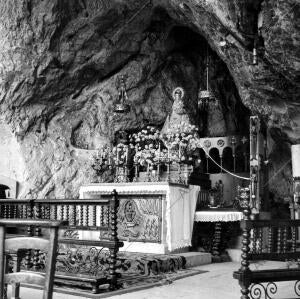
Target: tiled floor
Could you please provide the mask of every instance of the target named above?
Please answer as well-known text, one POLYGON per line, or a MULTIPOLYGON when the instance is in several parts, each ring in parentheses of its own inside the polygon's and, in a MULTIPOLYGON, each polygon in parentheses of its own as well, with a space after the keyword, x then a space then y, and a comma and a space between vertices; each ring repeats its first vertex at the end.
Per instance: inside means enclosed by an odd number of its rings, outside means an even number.
MULTIPOLYGON (((201 274, 173 281, 171 284, 159 286, 139 291, 110 297, 113 299, 180 299, 178 298, 187 299, 240 299, 240 290, 237 281, 232 278, 232 272, 240 267, 238 263, 229 262, 229 263, 212 264, 200 266, 195 268, 196 269, 209 271, 201 274)), ((294 283, 287 282, 278 283, 278 295, 273 298, 296 298, 296 297, 293 291, 294 283)), ((24 288, 21 291, 21 295, 22 299, 42 299, 41 291, 24 288)), ((271 265, 273 268, 280 267, 285 267, 285 263, 280 263, 268 262, 252 265, 252 267, 269 268, 271 265)), ((79 296, 81 297, 58 293, 54 293, 53 299, 84 299, 87 297, 79 296)))

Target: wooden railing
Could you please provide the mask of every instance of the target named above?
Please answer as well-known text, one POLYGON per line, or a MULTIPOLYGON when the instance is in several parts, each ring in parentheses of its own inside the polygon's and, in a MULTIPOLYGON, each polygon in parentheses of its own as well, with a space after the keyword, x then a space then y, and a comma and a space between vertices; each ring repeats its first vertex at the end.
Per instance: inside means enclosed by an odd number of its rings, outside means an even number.
POLYGON ((300 220, 279 219, 277 220, 250 220, 251 211, 249 205, 250 196, 249 195, 249 189, 245 188, 241 193, 244 218, 241 222, 241 226, 243 231, 242 240, 241 268, 233 273, 233 278, 238 279, 241 287, 242 299, 257 298, 269 298, 276 293, 277 287, 274 282, 281 281, 295 281, 294 288, 296 295, 300 297, 300 252, 298 247, 297 238, 298 229, 300 226, 300 220), (281 269, 251 270, 249 266, 251 260, 294 261, 298 267, 281 269), (262 284, 266 282, 266 287, 262 284))
MULTIPOLYGON (((20 219, 18 218, 35 219, 66 220, 70 224, 62 228, 63 238, 60 233, 59 243, 97 248, 99 247, 108 248, 109 252, 108 264, 108 281, 110 285, 110 289, 115 289, 117 286, 117 275, 116 271, 117 253, 124 244, 119 241, 117 231, 117 214, 119 205, 119 201, 116 190, 111 194, 103 195, 98 199, 5 199, 0 199, 0 218, 11 219, 20 219), (66 232, 73 232, 77 233, 84 231, 92 231, 99 232, 96 239, 86 239, 66 234, 66 232)), ((40 235, 43 233, 40 227, 33 228, 29 226, 26 229, 28 235, 40 235)), ((97 276, 94 281, 91 280, 94 294, 99 291, 97 281, 104 281, 102 278, 97 280, 97 276)), ((68 281, 69 277, 66 276, 60 278, 68 281)), ((95 273, 95 264, 93 268, 95 273)), ((82 274, 79 270, 78 274, 82 274)))

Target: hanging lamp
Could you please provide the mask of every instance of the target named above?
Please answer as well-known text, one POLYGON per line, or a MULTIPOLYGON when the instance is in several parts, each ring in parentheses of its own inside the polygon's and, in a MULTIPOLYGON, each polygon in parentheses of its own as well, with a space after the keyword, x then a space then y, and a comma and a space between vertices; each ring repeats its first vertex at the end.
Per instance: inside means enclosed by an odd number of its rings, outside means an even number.
POLYGON ((213 93, 209 88, 209 61, 208 50, 208 46, 207 44, 206 51, 206 89, 204 90, 200 90, 198 94, 198 106, 200 110, 207 110, 210 105, 213 104, 216 106, 218 105, 218 102, 213 93))

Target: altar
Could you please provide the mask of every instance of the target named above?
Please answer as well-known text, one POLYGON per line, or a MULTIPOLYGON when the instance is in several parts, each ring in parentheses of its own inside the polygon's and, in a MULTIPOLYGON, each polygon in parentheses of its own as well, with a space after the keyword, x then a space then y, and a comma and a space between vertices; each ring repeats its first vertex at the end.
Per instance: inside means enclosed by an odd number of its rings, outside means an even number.
MULTIPOLYGON (((124 247, 120 249, 121 251, 164 254, 187 249, 191 244, 192 235, 197 197, 200 190, 200 186, 192 185, 186 185, 167 182, 132 182, 128 183, 99 183, 85 185, 80 187, 80 199, 97 199, 102 195, 112 192, 114 188, 119 193, 120 205, 118 215, 118 231, 119 239, 124 242, 124 247)), ((82 231, 79 236, 84 239, 99 239, 99 234, 95 231, 82 231)))

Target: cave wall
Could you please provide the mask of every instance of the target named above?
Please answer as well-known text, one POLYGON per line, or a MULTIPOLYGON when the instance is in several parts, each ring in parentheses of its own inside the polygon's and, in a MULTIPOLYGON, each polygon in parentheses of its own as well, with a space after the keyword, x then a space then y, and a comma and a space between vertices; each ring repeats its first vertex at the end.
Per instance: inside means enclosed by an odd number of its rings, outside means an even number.
MULTIPOLYGON (((281 168, 280 153, 284 145, 284 164, 289 160, 289 145, 300 141, 299 86, 296 82, 299 78, 299 58, 296 45, 298 40, 296 21, 299 5, 293 0, 283 1, 224 1, 200 2, 195 0, 181 1, 117 1, 76 1, 58 0, 44 1, 22 0, 8 1, 0 0, 0 42, 0 111, 3 123, 9 127, 20 149, 24 162, 25 174, 23 179, 25 187, 20 196, 57 197, 78 196, 79 186, 94 179, 89 163, 90 153, 101 144, 109 142, 118 130, 138 128, 150 123, 162 125, 172 106, 171 90, 179 84, 186 89, 185 105, 193 121, 201 126, 201 121, 195 112, 198 91, 203 85, 205 52, 207 40, 212 59, 211 86, 222 101, 217 111, 210 111, 208 117, 209 126, 205 134, 213 136, 229 133, 244 133, 247 129, 247 120, 249 112, 260 115, 270 129, 270 143, 275 144, 270 152, 272 159, 271 171, 274 175, 281 168), (125 75, 128 95, 133 109, 126 115, 113 115, 112 104, 117 95, 116 82, 119 75, 125 75), (258 15, 262 16, 262 36, 265 48, 264 54, 259 57, 257 66, 252 65, 253 34, 257 31, 258 15), (227 46, 221 47, 220 42, 226 36, 227 46)), ((290 192, 289 170, 291 165, 287 163, 285 173, 272 179, 271 188, 280 197, 290 192), (279 191, 278 184, 281 179, 285 182, 279 191)))
POLYGON ((8 179, 11 179, 18 182, 18 188, 20 192, 24 187, 24 183, 26 180, 26 167, 21 149, 19 144, 14 136, 11 131, 8 125, 0 122, 0 141, 1 139, 0 148, 0 184, 5 185, 11 180, 8 179))

